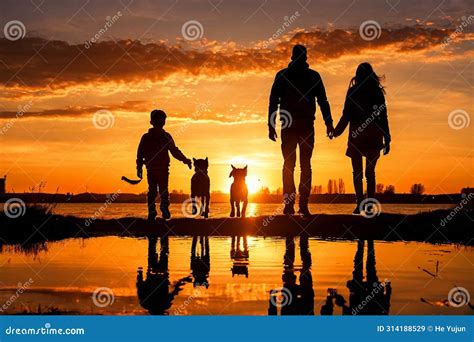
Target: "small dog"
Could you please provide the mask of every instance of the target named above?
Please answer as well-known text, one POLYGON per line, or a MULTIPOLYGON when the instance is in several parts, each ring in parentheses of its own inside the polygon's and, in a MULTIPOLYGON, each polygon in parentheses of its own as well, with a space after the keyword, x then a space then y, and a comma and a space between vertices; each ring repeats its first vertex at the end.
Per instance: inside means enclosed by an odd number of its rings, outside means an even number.
POLYGON ((245 178, 247 175, 247 166, 241 169, 235 168, 232 164, 232 170, 229 177, 234 177, 234 181, 231 186, 230 191, 230 198, 231 210, 230 217, 235 217, 235 209, 237 213, 237 217, 245 217, 248 200, 248 190, 247 186, 245 182, 245 178), (240 206, 240 202, 242 202, 242 212, 240 206))
POLYGON ((208 158, 205 159, 197 159, 193 158, 193 163, 195 168, 195 172, 191 179, 191 197, 193 208, 193 215, 196 215, 198 212, 198 206, 196 202, 200 202, 199 214, 207 219, 209 214, 210 192, 210 179, 208 175, 208 158))

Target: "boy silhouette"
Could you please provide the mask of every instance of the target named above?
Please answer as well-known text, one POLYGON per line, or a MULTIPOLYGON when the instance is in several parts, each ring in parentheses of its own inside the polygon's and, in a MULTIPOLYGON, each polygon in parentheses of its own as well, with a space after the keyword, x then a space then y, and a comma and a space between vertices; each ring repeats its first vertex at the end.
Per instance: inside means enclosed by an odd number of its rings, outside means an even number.
POLYGON ((187 165, 191 169, 192 165, 192 161, 183 154, 175 144, 173 139, 170 134, 163 129, 167 117, 164 111, 154 109, 150 115, 150 122, 153 127, 148 130, 142 137, 138 147, 137 156, 137 175, 140 179, 143 177, 142 168, 145 164, 147 169, 148 193, 147 197, 148 209, 148 220, 155 220, 157 214, 155 201, 159 190, 160 196, 160 208, 163 219, 170 219, 168 183, 170 158, 168 152, 169 151, 173 157, 187 165))

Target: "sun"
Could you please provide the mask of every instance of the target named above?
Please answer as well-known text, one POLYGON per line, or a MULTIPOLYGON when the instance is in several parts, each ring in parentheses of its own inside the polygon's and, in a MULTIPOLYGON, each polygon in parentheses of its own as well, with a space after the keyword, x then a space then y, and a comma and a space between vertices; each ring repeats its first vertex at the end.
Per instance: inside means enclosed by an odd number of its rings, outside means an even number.
POLYGON ((261 182, 259 178, 255 176, 249 176, 246 178, 246 182, 248 189, 249 193, 253 194, 259 191, 261 187, 261 182))

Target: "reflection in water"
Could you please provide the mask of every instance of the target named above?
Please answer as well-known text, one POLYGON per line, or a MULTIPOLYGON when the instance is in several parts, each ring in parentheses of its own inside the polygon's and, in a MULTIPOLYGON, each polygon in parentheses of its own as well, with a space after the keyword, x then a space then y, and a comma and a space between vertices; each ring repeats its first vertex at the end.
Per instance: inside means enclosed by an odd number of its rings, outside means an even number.
POLYGON ((209 238, 202 236, 194 236, 192 241, 191 254, 191 271, 193 278, 193 287, 205 286, 207 289, 209 286, 208 278, 210 271, 210 265, 209 242, 209 238), (201 251, 197 255, 196 250, 198 241, 198 237, 200 243, 201 251))
POLYGON ((270 315, 278 315, 278 308, 281 308, 280 315, 314 315, 314 300, 315 294, 313 288, 313 283, 311 269, 312 260, 307 236, 300 236, 300 255, 302 262, 302 266, 300 270, 294 268, 295 254, 295 244, 294 237, 287 237, 284 259, 284 266, 282 278, 283 286, 280 290, 276 289, 271 290, 268 313, 270 315), (294 271, 299 271, 299 286, 297 283, 297 278, 294 271))
POLYGON ((140 267, 138 271, 136 287, 139 300, 141 306, 149 311, 150 314, 157 315, 161 315, 168 314, 168 311, 171 306, 175 296, 181 291, 184 284, 190 281, 189 277, 182 278, 173 284, 170 292, 170 286, 168 265, 169 245, 168 236, 160 238, 160 256, 156 253, 157 237, 148 237, 148 265, 145 280, 143 276, 143 269, 140 267))
POLYGON ((338 307, 342 307, 342 315, 389 315, 391 294, 392 290, 390 281, 380 282, 376 272, 374 241, 369 239, 367 243, 366 278, 364 282, 363 270, 364 240, 359 240, 357 246, 354 262, 353 279, 346 282, 350 293, 349 298, 349 306, 342 295, 338 294, 336 289, 328 289, 328 294, 326 302, 321 309, 321 315, 332 315, 334 310, 334 302, 338 307))
POLYGON ((248 238, 247 236, 233 236, 231 240, 231 250, 230 255, 232 262, 232 267, 231 269, 233 278, 235 274, 236 275, 244 275, 248 278, 249 273, 248 272, 249 259, 248 238))

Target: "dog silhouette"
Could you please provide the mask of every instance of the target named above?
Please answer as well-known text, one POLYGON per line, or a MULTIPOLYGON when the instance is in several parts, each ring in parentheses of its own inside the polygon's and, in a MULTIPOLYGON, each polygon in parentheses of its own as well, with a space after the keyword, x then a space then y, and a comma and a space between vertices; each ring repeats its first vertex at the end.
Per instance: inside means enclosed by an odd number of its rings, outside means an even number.
POLYGON ((230 198, 231 210, 230 217, 235 217, 237 213, 237 217, 245 217, 247 204, 248 204, 248 190, 247 186, 245 182, 245 178, 247 175, 247 166, 240 169, 235 167, 232 165, 232 170, 229 176, 234 178, 233 182, 230 189, 230 198), (242 211, 240 208, 240 204, 242 201, 242 211))
POLYGON ((197 159, 193 158, 193 163, 195 168, 195 172, 191 179, 191 198, 193 206, 193 215, 197 214, 199 209, 200 216, 207 218, 209 214, 210 192, 210 179, 208 175, 208 158, 204 159, 197 159))

